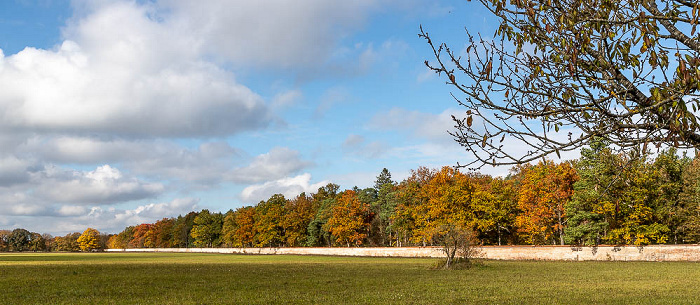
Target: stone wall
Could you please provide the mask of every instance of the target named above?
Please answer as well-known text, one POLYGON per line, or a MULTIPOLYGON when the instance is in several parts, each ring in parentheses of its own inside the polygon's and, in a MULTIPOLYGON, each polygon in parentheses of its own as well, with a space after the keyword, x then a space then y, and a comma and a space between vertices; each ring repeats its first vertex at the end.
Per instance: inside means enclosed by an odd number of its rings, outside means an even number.
MULTIPOLYGON (((483 247, 483 257, 488 259, 503 260, 559 260, 582 261, 592 260, 603 261, 700 261, 700 245, 653 245, 639 248, 634 246, 622 247, 607 246, 574 248, 569 246, 487 246, 483 247)), ((347 256, 390 257, 443 257, 440 247, 412 247, 390 248, 385 248, 170 248, 148 249, 108 249, 109 252, 178 252, 203 253, 254 254, 324 255, 347 256)))

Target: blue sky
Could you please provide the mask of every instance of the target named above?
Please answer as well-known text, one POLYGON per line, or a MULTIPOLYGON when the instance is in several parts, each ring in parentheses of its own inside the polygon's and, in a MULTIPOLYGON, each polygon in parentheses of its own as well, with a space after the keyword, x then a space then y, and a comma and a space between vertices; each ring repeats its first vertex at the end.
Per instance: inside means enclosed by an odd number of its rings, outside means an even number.
MULTIPOLYGON (((345 188, 371 186, 376 175, 386 166, 399 181, 419 166, 437 167, 470 161, 470 157, 445 132, 451 128, 450 115, 464 113, 452 99, 444 80, 429 72, 422 62, 432 58, 427 44, 417 36, 420 25, 435 38, 460 48, 466 40, 464 28, 492 37, 494 23, 478 4, 465 1, 389 0, 330 1, 320 0, 283 1, 181 0, 128 1, 110 0, 8 0, 0 3, 0 193, 0 229, 22 227, 32 231, 62 234, 91 227, 109 233, 121 231, 124 227, 205 208, 219 212, 254 204, 278 192, 290 197, 302 191, 311 192, 331 181, 345 188)), ((504 174, 508 168, 487 169, 490 174, 504 174)))

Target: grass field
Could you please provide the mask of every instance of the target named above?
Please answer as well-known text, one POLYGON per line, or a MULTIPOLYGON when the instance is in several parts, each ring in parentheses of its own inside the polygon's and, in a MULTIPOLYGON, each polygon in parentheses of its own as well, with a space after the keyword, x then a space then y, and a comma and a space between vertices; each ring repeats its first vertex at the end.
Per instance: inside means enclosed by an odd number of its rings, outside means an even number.
POLYGON ((700 304, 700 263, 602 262, 522 262, 488 261, 481 266, 466 270, 431 270, 434 259, 324 257, 312 256, 255 256, 212 254, 159 253, 105 253, 59 254, 0 254, 0 304, 261 304, 292 303, 315 304, 321 303, 342 304, 442 304, 483 303, 512 304, 590 303, 607 304, 700 304))

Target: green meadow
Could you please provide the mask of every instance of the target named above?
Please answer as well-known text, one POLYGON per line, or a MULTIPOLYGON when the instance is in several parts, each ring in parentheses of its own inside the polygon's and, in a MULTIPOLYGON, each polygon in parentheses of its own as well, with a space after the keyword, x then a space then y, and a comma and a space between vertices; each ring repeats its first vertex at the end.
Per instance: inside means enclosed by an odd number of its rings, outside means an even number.
POLYGON ((588 303, 607 304, 700 304, 698 281, 700 277, 700 264, 681 262, 552 262, 526 261, 487 261, 470 269, 460 270, 433 270, 436 259, 330 257, 316 256, 270 256, 168 253, 47 253, 17 254, 0 254, 0 304, 288 304, 454 304, 477 303, 516 304, 588 303))

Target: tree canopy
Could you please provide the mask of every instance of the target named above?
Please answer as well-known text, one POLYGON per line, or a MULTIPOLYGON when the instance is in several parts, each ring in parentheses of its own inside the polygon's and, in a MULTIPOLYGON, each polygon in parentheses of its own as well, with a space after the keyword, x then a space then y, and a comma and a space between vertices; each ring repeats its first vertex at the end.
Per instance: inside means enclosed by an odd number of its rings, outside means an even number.
POLYGON ((553 153, 576 150, 591 143, 594 138, 602 138, 621 151, 644 150, 651 144, 659 147, 664 144, 679 148, 700 148, 700 126, 697 115, 700 105, 700 32, 696 30, 700 19, 700 5, 698 1, 674 0, 478 0, 500 23, 492 40, 467 32, 468 41, 465 48, 453 49, 448 44, 436 42, 421 28, 420 34, 432 48, 434 60, 424 62, 434 72, 443 75, 456 92, 453 96, 466 110, 466 115, 454 118, 456 128, 451 133, 455 140, 475 156, 475 161, 464 165, 476 168, 486 165, 523 164, 553 153), (513 149, 515 144, 524 145, 525 149, 513 149))

